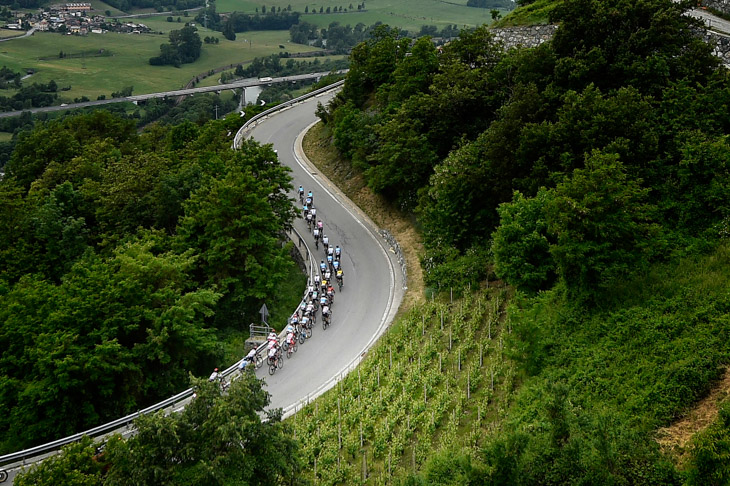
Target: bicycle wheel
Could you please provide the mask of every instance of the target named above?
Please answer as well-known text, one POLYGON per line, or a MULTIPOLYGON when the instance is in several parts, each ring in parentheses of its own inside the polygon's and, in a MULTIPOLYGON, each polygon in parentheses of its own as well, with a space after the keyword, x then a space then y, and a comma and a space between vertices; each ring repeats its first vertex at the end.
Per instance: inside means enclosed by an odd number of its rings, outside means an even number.
POLYGON ((277 364, 279 369, 283 368, 284 360, 281 358, 279 358, 277 364))
POLYGON ((287 340, 283 340, 285 341, 282 344, 282 348, 285 350, 283 351, 287 351, 289 346, 287 340))
POLYGON ((293 349, 294 352, 297 352, 298 348, 298 346, 296 342, 294 342, 293 349))
POLYGON ((263 356, 257 353, 255 359, 255 365, 256 369, 259 369, 263 364, 264 360, 263 356))
POLYGON ((300 331, 298 335, 298 339, 300 344, 304 344, 306 337, 304 330, 300 331))
POLYGON ((286 351, 287 358, 291 358, 291 357, 293 353, 294 352, 293 347, 288 347, 286 351))
POLYGON ((306 332, 306 336, 307 338, 311 338, 313 334, 313 329, 311 326, 307 328, 306 332))
POLYGON ((326 330, 328 326, 328 324, 327 320, 323 318, 322 322, 322 326, 323 330, 326 330))
POLYGON ((275 364, 271 364, 269 367, 269 374, 272 375, 276 372, 277 368, 275 364))
POLYGON ((0 470, 0 482, 5 482, 8 478, 8 474, 6 471, 2 470, 0 470))

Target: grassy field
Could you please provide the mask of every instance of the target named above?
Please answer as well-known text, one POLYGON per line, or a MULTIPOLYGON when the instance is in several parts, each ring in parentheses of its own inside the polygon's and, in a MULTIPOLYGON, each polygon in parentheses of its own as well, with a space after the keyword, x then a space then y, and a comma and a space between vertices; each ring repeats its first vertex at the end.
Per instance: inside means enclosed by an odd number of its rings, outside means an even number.
MULTIPOLYGON (((6 42, 0 45, 0 64, 16 70, 35 69, 37 73, 32 78, 33 82, 47 82, 54 79, 60 87, 71 85, 71 90, 61 93, 68 100, 84 95, 91 99, 95 99, 102 94, 107 96, 127 86, 134 86, 134 94, 139 94, 180 88, 190 79, 199 74, 223 65, 250 60, 258 56, 265 56, 279 51, 279 44, 286 44, 289 52, 312 51, 312 47, 287 43, 289 31, 246 32, 246 43, 242 34, 236 41, 228 41, 218 34, 200 28, 200 36, 215 35, 221 39, 219 44, 213 45, 204 44, 200 58, 194 63, 177 68, 170 66, 150 66, 147 59, 159 54, 159 45, 167 41, 167 36, 156 34, 133 35, 108 33, 101 35, 92 34, 88 37, 66 36, 50 33, 36 33, 31 37, 16 41, 6 42), (112 56, 58 59, 60 51, 67 53, 89 52, 93 49, 111 52, 112 56)), ((165 22, 163 17, 158 25, 177 26, 182 24, 165 22)))
POLYGON ((413 31, 419 30, 422 25, 436 25, 440 27, 456 23, 459 27, 476 26, 491 22, 490 10, 466 7, 466 0, 455 0, 448 2, 437 0, 367 0, 365 13, 356 11, 357 1, 335 0, 313 2, 305 0, 282 0, 272 3, 241 0, 217 0, 216 7, 218 12, 240 11, 245 12, 253 12, 264 4, 269 10, 272 6, 284 8, 291 4, 293 11, 304 12, 306 6, 310 11, 338 7, 348 8, 351 3, 356 8, 347 13, 302 15, 301 19, 324 28, 332 22, 338 22, 343 25, 349 24, 355 26, 358 22, 369 26, 377 21, 413 31))

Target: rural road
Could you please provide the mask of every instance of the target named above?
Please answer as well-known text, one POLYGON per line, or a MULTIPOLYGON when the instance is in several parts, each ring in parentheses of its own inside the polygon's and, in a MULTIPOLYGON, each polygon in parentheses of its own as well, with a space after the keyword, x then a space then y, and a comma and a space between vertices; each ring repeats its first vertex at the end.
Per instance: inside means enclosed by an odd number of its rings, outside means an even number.
MULTIPOLYGON (((336 295, 331 326, 325 332, 319 323, 314 327, 313 337, 300 346, 298 352, 285 362, 284 367, 273 376, 269 376, 265 366, 259 370, 260 376, 265 378, 268 390, 272 396, 271 408, 283 408, 286 416, 336 383, 336 379, 351 365, 357 363, 366 350, 385 329, 399 307, 403 294, 403 276, 395 255, 366 217, 313 167, 303 164, 301 150, 297 146, 297 137, 316 120, 314 113, 318 102, 326 103, 332 95, 317 97, 273 115, 250 131, 249 136, 264 144, 272 143, 281 162, 291 168, 294 186, 303 185, 306 191, 312 190, 319 217, 324 223, 324 234, 328 235, 331 244, 343 247, 342 265, 345 274, 343 291, 336 295)), ((314 251, 314 242, 302 220, 297 220, 294 225, 314 251)), ((314 252, 317 263, 326 257, 322 245, 318 251, 314 252)))

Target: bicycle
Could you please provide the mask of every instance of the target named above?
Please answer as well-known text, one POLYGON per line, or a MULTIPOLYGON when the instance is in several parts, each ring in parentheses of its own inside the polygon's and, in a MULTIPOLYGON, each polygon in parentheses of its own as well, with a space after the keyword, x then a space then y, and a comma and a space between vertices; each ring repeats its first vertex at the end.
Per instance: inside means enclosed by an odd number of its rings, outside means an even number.
POLYGON ((329 326, 331 323, 331 317, 328 315, 323 315, 322 324, 323 330, 326 330, 329 326))
POLYGON ((274 363, 276 359, 281 357, 281 348, 277 349, 275 356, 272 358, 271 356, 267 356, 267 364, 270 365, 274 363))
POLYGON ((274 359, 274 361, 269 367, 269 374, 272 375, 276 372, 277 369, 279 369, 283 368, 283 360, 279 353, 278 352, 274 359))
POLYGON ((298 350, 298 347, 296 339, 294 339, 293 344, 288 345, 287 348, 287 358, 291 358, 292 354, 298 350))
POLYGON ((308 323, 304 328, 304 333, 303 333, 307 339, 312 337, 313 333, 313 327, 312 323, 314 322, 314 317, 312 317, 308 323))

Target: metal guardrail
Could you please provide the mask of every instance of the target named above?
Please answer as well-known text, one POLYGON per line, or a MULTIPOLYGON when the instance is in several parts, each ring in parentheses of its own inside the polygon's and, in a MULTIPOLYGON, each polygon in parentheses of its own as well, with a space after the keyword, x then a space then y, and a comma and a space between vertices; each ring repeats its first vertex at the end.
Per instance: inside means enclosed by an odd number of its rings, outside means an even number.
MULTIPOLYGON (((70 436, 23 450, 0 456, 0 466, 21 462, 25 466, 26 460, 59 450, 63 446, 79 441, 85 436, 97 438, 107 435, 124 427, 129 427, 138 416, 151 413, 171 407, 192 397, 194 391, 191 387, 174 396, 141 410, 107 423, 70 436)), ((233 148, 237 149, 242 141, 244 132, 260 119, 274 112, 293 105, 304 100, 336 88, 342 85, 344 80, 304 95, 276 106, 257 115, 243 125, 235 137, 233 148)), ((297 247, 301 250, 301 245, 304 245, 306 253, 305 259, 309 262, 309 283, 313 282, 314 272, 316 267, 312 254, 306 242, 295 228, 291 228, 298 241, 297 247)), ((241 359, 220 373, 225 377, 236 371, 241 361, 241 359)), ((266 346, 266 342, 257 348, 257 352, 262 352, 266 346)), ((286 326, 282 326, 284 330, 280 333, 280 337, 284 337, 286 326)), ((307 292, 305 289, 304 300, 307 292)))
POLYGON ((239 148, 247 131, 254 126, 258 121, 272 113, 277 111, 294 105, 300 102, 344 85, 344 80, 342 80, 332 84, 288 101, 266 110, 256 115, 246 122, 239 130, 234 137, 233 148, 235 149, 239 148))
POLYGON ((379 232, 388 243, 395 254, 397 258, 400 265, 403 276, 403 289, 407 289, 407 263, 403 252, 400 246, 394 236, 388 231, 384 229, 380 229, 379 232))

